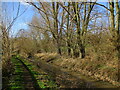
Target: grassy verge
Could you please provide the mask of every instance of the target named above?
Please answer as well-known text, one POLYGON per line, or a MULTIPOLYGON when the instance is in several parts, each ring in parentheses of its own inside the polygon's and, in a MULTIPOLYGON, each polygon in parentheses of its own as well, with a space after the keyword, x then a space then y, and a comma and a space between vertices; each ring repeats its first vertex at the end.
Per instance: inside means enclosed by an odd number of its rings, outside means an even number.
POLYGON ((19 67, 21 66, 21 64, 18 60, 17 61, 15 57, 11 57, 13 58, 11 59, 14 66, 14 71, 12 76, 9 82, 9 89, 13 90, 16 89, 20 89, 24 90, 24 84, 21 82, 23 81, 22 76, 23 72, 23 68, 19 67))
POLYGON ((39 69, 37 68, 39 67, 37 67, 27 60, 23 59, 19 57, 16 57, 20 59, 24 62, 24 63, 29 69, 36 79, 38 84, 40 88, 57 88, 57 84, 53 81, 49 75, 43 71, 39 69))
POLYGON ((25 90, 25 84, 22 82, 24 82, 23 77, 24 68, 20 67, 22 66, 22 63, 18 60, 17 59, 23 60, 21 61, 24 62, 24 63, 30 71, 37 81, 38 84, 40 88, 57 88, 57 84, 52 80, 50 76, 43 71, 37 68, 37 67, 27 60, 23 59, 18 56, 16 57, 15 55, 14 58, 13 56, 11 60, 12 60, 13 67, 14 65, 14 70, 11 77, 9 81, 8 87, 5 89, 11 90, 15 90, 16 89, 21 90, 19 89, 24 90, 25 90))

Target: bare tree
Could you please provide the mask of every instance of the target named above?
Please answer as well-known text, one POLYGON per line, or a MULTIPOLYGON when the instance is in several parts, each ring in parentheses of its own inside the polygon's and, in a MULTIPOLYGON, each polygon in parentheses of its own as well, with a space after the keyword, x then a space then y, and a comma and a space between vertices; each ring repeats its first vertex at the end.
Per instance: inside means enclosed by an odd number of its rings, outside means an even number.
POLYGON ((18 18, 28 9, 25 9, 21 14, 20 11, 20 3, 18 3, 17 12, 14 18, 13 16, 13 19, 10 19, 9 14, 8 16, 7 5, 6 3, 3 3, 2 10, 2 14, 1 19, 2 17, 1 23, 1 27, 0 27, 2 31, 2 61, 3 69, 5 69, 5 72, 10 72, 11 63, 10 59, 11 55, 11 50, 10 39, 9 35, 10 36, 9 34, 11 29, 13 25, 17 19, 18 18))
POLYGON ((113 45, 115 46, 118 54, 118 80, 120 83, 120 8, 118 0, 113 1, 115 0, 110 0, 109 4, 109 8, 103 5, 96 3, 96 4, 101 6, 108 10, 110 13, 110 31, 112 38, 113 45))
POLYGON ((73 4, 71 4, 73 8, 73 13, 72 14, 67 10, 65 6, 60 3, 59 3, 68 13, 72 18, 73 23, 75 23, 76 27, 77 40, 77 44, 79 48, 79 52, 74 52, 78 55, 76 55, 78 58, 79 54, 80 51, 81 55, 81 58, 85 58, 85 34, 87 30, 89 24, 91 12, 92 11, 95 4, 95 1, 94 3, 90 3, 90 5, 88 5, 85 3, 86 4, 75 2, 77 3, 73 2, 71 3, 73 4), (84 12, 84 18, 82 23, 81 20, 82 20, 81 17, 80 10, 82 10, 82 6, 84 5, 84 10, 83 8, 84 12), (88 8, 88 12, 87 10, 88 8))
MULTIPOLYGON (((42 7, 39 7, 35 4, 30 2, 29 4, 31 4, 33 6, 39 11, 40 15, 41 15, 45 21, 47 28, 48 31, 50 31, 55 41, 56 47, 57 45, 57 50, 58 54, 62 55, 60 54, 62 54, 61 47, 61 39, 62 31, 63 27, 62 29, 63 25, 63 19, 64 15, 63 14, 61 19, 60 20, 62 21, 59 21, 58 16, 59 18, 58 14, 59 16, 59 10, 60 12, 58 1, 56 4, 55 2, 49 3, 43 3, 39 2, 39 5, 42 7), (49 7, 49 11, 47 10, 45 6, 48 5, 49 7), (44 14, 45 16, 44 18, 43 16, 44 14), (54 24, 51 23, 52 21, 53 23, 54 24), (60 28, 59 26, 60 24, 60 28)), ((41 28, 40 25, 39 28, 41 28)), ((45 31, 45 28, 44 29, 45 31)))

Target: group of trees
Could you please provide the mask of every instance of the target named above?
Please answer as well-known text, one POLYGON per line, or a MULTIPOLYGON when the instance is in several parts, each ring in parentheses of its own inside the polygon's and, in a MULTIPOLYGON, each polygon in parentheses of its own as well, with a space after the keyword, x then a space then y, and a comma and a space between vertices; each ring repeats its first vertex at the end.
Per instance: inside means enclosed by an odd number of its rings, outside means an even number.
MULTIPOLYGON (((66 49, 68 55, 78 57, 85 58, 86 54, 86 50, 85 50, 87 42, 86 40, 87 34, 92 33, 97 29, 98 33, 100 33, 100 27, 104 29, 105 28, 107 28, 106 32, 109 32, 112 37, 112 42, 114 42, 114 45, 118 51, 119 53, 119 22, 120 24, 119 16, 120 18, 119 11, 119 4, 117 0, 115 1, 117 2, 112 2, 112 1, 107 4, 110 6, 107 6, 100 4, 96 2, 68 2, 64 3, 58 2, 50 2, 52 3, 45 2, 47 3, 38 2, 37 4, 32 2, 27 2, 31 5, 36 9, 39 14, 33 18, 30 24, 29 25, 31 29, 32 27, 34 31, 33 32, 37 29, 37 31, 41 32, 42 38, 41 36, 42 41, 44 38, 49 39, 53 39, 53 41, 56 47, 57 51, 58 54, 62 55, 62 51, 63 53, 66 49), (105 21, 100 20, 102 21, 98 23, 96 23, 98 19, 103 19, 103 18, 107 20, 106 23, 107 23, 106 27, 102 26, 99 27, 99 23, 100 24, 105 21), (98 10, 101 8, 101 7, 106 8, 101 11, 98 10), (109 17, 109 21, 108 19, 109 17)), ((36 34, 40 35, 39 33, 36 34)))
MULTIPOLYGON (((103 47, 107 46, 112 43, 112 47, 113 46, 119 62, 118 65, 120 65, 120 4, 119 4, 118 0, 112 1, 112 0, 106 4, 108 4, 108 6, 101 4, 97 2, 40 2, 36 3, 32 2, 25 2, 34 7, 36 13, 29 24, 29 30, 26 31, 22 30, 19 31, 17 37, 13 39, 18 51, 18 53, 24 52, 30 56, 36 54, 34 53, 47 52, 56 52, 61 55, 67 55, 71 57, 79 57, 84 58, 88 55, 90 54, 89 49, 89 47, 93 49, 92 52, 94 49, 94 52, 98 54, 99 50, 99 47, 101 51, 103 47), (100 47, 101 43, 104 46, 100 47)), ((10 43, 9 30, 12 26, 14 22, 18 17, 22 15, 21 13, 19 16, 19 6, 18 8, 18 12, 12 23, 10 25, 6 26, 6 25, 7 24, 2 22, 1 26, 3 42, 2 43, 2 47, 4 59, 2 60, 9 63, 10 56, 10 52, 15 51, 13 49, 11 50, 12 44, 10 47, 10 43)), ((106 52, 109 53, 109 51, 106 52)))
MULTIPOLYGON (((81 58, 84 58, 86 54, 85 53, 85 38, 88 30, 90 20, 94 20, 98 15, 99 12, 97 11, 94 13, 92 13, 93 8, 95 4, 96 3, 83 3, 85 2, 80 3, 76 2, 78 3, 72 2, 71 4, 70 2, 66 3, 55 2, 49 3, 42 3, 36 4, 31 2, 29 4, 35 7, 38 11, 40 15, 40 19, 38 16, 36 21, 39 23, 39 25, 35 25, 34 21, 35 19, 32 20, 30 25, 31 27, 35 27, 41 30, 44 30, 44 34, 48 34, 47 37, 49 36, 50 40, 52 37, 54 41, 53 41, 56 46, 57 52, 58 54, 62 55, 62 52, 67 51, 67 53, 69 56, 73 56, 77 57, 81 56, 81 58), (95 17, 91 16, 94 15, 95 15, 95 17), (39 19, 41 21, 37 21, 39 19)), ((90 28, 89 29, 90 31, 90 28)))

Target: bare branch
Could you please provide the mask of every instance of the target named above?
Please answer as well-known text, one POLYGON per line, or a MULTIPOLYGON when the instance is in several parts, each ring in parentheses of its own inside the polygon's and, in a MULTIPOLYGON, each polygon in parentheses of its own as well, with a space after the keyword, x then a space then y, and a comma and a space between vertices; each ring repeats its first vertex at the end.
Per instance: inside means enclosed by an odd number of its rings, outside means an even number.
POLYGON ((95 3, 95 4, 103 7, 109 11, 111 11, 109 8, 104 5, 97 3, 95 3))

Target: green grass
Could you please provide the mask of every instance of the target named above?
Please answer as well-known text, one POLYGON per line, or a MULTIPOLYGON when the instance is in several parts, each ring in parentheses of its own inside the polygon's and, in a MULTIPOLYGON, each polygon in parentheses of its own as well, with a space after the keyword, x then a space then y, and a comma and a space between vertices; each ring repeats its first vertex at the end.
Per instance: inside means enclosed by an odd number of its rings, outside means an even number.
POLYGON ((14 74, 9 82, 9 86, 10 90, 24 90, 25 88, 26 87, 22 84, 23 82, 22 74, 23 72, 23 68, 21 67, 22 63, 18 60, 17 59, 17 58, 23 61, 25 64, 29 69, 34 76, 37 80, 37 82, 40 88, 57 88, 57 84, 53 81, 49 75, 48 75, 43 71, 42 70, 38 71, 37 72, 38 68, 38 67, 34 65, 30 62, 24 59, 22 59, 18 54, 15 58, 15 56, 11 59, 14 66, 14 70, 13 74, 14 74))
POLYGON ((57 88, 57 84, 52 80, 50 76, 45 73, 44 71, 40 70, 42 72, 37 71, 36 68, 38 68, 38 67, 34 65, 30 62, 26 60, 22 60, 32 72, 32 73, 37 80, 38 83, 40 88, 57 88))
POLYGON ((38 81, 38 83, 41 89, 42 88, 46 88, 46 87, 44 82, 38 81))
POLYGON ((24 90, 24 85, 22 83, 23 81, 22 76, 23 68, 18 65, 21 65, 21 63, 14 57, 13 56, 11 60, 14 66, 14 70, 13 74, 17 74, 15 75, 13 75, 9 82, 9 86, 10 90, 16 90, 14 89, 21 90, 19 89, 24 90))

